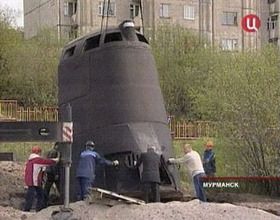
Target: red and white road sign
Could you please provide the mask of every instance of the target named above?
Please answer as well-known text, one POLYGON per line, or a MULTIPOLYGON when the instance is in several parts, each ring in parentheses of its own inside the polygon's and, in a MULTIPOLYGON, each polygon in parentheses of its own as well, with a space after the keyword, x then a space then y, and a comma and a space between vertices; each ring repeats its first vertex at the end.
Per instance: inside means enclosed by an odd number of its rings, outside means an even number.
POLYGON ((257 15, 253 14, 248 14, 250 15, 247 15, 242 18, 242 22, 241 22, 243 30, 247 32, 257 32, 261 25, 261 21, 259 17, 257 15))
POLYGON ((62 141, 64 142, 68 142, 72 143, 73 141, 73 123, 71 122, 64 122, 62 128, 63 126, 62 131, 62 141))

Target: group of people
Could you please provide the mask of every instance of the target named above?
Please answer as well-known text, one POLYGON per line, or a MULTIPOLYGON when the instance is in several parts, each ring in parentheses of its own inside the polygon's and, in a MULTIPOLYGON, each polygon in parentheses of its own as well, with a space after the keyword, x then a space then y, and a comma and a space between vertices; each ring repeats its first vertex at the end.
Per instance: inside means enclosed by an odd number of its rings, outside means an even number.
MULTIPOLYGON (((86 141, 86 149, 80 154, 80 158, 76 173, 77 182, 78 188, 77 190, 78 194, 78 200, 84 200, 89 193, 90 187, 94 184, 95 178, 95 169, 97 164, 108 166, 118 166, 120 161, 116 160, 112 161, 106 159, 98 154, 95 150, 95 145, 93 141, 86 141)), ((136 168, 143 164, 142 178, 144 194, 144 200, 147 202, 159 202, 160 200, 159 188, 160 180, 159 168, 160 166, 160 157, 155 151, 155 147, 151 145, 148 147, 147 152, 142 154, 138 160, 134 162, 135 168, 136 168)))
MULTIPOLYGON (((203 187, 203 177, 208 176, 214 176, 216 171, 215 156, 213 149, 214 143, 209 140, 205 145, 205 150, 202 159, 198 152, 193 150, 190 144, 184 144, 184 156, 179 158, 170 158, 167 160, 168 164, 185 164, 186 167, 192 179, 196 194, 196 197, 201 201, 205 202, 207 201, 205 193, 203 187)), ((160 170, 162 156, 156 153, 156 149, 155 146, 151 145, 152 146, 148 146, 147 152, 142 153, 139 159, 136 163, 136 167, 138 167, 142 164, 143 166, 141 178, 143 185, 144 198, 145 202, 160 202, 160 195, 159 186, 161 182, 160 177, 160 170)))
MULTIPOLYGON (((168 158, 168 164, 185 164, 190 176, 191 176, 194 187, 195 188, 196 196, 200 201, 206 202, 207 200, 203 187, 203 177, 208 176, 214 177, 216 171, 215 156, 213 149, 214 143, 209 140, 205 145, 205 150, 202 159, 198 152, 193 150, 190 144, 184 144, 183 148, 184 150, 184 156, 177 158, 168 158)), ((146 153, 142 153, 137 163, 136 162, 136 167, 139 167, 139 165, 143 164, 143 168, 141 180, 143 184, 144 196, 145 202, 160 202, 160 193, 159 188, 160 182, 160 176, 161 156, 155 152, 155 146, 149 146, 146 153)))
POLYGON ((29 211, 31 210, 34 198, 36 197, 37 201, 36 207, 36 211, 39 211, 47 206, 48 202, 48 198, 51 187, 55 182, 57 187, 59 187, 58 181, 59 181, 58 177, 59 172, 57 164, 59 161, 59 156, 58 152, 54 149, 48 153, 49 158, 45 159, 46 158, 41 157, 42 149, 38 146, 32 146, 31 153, 26 164, 25 171, 25 184, 27 188, 27 192, 25 198, 25 202, 23 210, 25 211, 29 211))
MULTIPOLYGON (((48 205, 48 198, 50 190, 54 183, 57 188, 59 188, 59 170, 57 165, 60 156, 56 150, 54 149, 49 152, 47 160, 40 156, 42 151, 39 146, 34 146, 26 164, 25 175, 25 183, 27 187, 26 199, 24 207, 24 211, 30 211, 36 194, 37 198, 36 211, 39 211, 48 205)), ((170 164, 185 164, 192 178, 197 198, 202 201, 206 201, 206 197, 203 188, 202 177, 206 176, 214 176, 216 171, 215 160, 215 154, 212 149, 214 144, 211 140, 206 143, 206 147, 202 160, 198 153, 192 149, 191 144, 184 144, 184 156, 179 158, 169 158, 167 162, 170 164)), ((97 164, 108 166, 118 166, 120 161, 116 160, 112 161, 106 159, 95 151, 95 143, 92 141, 87 141, 85 145, 85 150, 81 152, 79 161, 76 172, 77 186, 77 194, 78 200, 84 200, 89 193, 90 189, 93 185, 95 180, 95 171, 97 164)), ((147 147, 147 152, 142 153, 137 161, 134 161, 135 168, 139 168, 142 164, 141 181, 143 184, 143 192, 145 202, 160 202, 160 192, 159 188, 161 180, 160 179, 160 169, 162 156, 157 153, 155 146, 151 145, 147 147)))
MULTIPOLYGON (((37 201, 36 205, 35 210, 38 211, 48 206, 50 190, 54 186, 59 193, 60 181, 60 164, 58 164, 60 160, 60 155, 56 149, 56 145, 52 150, 48 152, 47 158, 44 158, 41 156, 42 150, 39 146, 32 146, 31 153, 26 163, 25 172, 25 184, 27 188, 25 199, 25 203, 23 209, 25 211, 30 211, 32 207, 35 197, 37 201)), ((78 200, 83 200, 89 192, 90 187, 93 185, 95 178, 95 169, 97 164, 100 164, 112 166, 116 166, 120 163, 117 160, 113 161, 107 160, 99 155, 95 150, 95 145, 93 141, 87 141, 85 146, 85 150, 81 152, 79 162, 76 173, 77 184, 78 186, 77 192, 78 200)))

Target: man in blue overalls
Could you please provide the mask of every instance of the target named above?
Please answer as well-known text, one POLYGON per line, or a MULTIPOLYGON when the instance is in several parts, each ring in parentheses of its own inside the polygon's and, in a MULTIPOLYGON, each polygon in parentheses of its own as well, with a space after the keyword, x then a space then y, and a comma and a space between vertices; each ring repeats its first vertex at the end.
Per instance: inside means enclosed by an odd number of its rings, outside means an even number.
POLYGON ((95 150, 95 145, 93 141, 87 141, 86 144, 86 149, 80 154, 80 158, 76 173, 76 176, 78 184, 78 200, 84 200, 89 193, 89 190, 92 186, 94 182, 95 178, 95 170, 97 163, 112 166, 116 166, 120 163, 117 160, 113 161, 107 160, 99 155, 95 150))

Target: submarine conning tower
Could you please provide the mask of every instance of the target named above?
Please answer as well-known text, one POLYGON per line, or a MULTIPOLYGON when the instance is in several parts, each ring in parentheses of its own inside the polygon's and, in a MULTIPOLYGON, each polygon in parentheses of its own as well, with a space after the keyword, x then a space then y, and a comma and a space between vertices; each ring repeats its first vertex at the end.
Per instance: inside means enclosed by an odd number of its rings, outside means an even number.
POLYGON ((139 157, 142 152, 146 152, 148 146, 153 144, 156 148, 156 152, 162 155, 161 178, 162 182, 161 187, 167 186, 175 191, 178 189, 179 181, 177 171, 174 166, 166 166, 165 161, 172 156, 172 142, 162 95, 155 63, 149 44, 145 37, 136 30, 132 21, 124 21, 116 28, 111 28, 84 36, 67 44, 63 50, 58 70, 58 76, 60 121, 66 117, 64 108, 69 102, 72 107, 72 116, 74 127, 74 132, 72 152, 72 162, 70 182, 71 195, 72 201, 75 197, 75 173, 80 154, 87 140, 93 140, 96 145, 96 151, 111 160, 119 160, 120 164, 117 168, 98 166, 96 172, 95 186, 121 193, 128 194, 141 191, 139 170, 135 168, 133 164, 139 157))

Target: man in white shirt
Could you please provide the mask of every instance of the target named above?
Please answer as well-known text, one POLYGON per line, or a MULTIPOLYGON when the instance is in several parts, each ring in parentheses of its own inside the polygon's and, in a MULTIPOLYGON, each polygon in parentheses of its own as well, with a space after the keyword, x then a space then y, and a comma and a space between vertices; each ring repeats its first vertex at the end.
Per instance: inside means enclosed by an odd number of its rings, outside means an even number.
POLYGON ((197 198, 201 201, 207 202, 203 186, 202 177, 206 176, 205 175, 202 162, 200 156, 197 151, 192 150, 192 148, 190 144, 185 144, 184 147, 184 151, 185 155, 183 157, 175 159, 176 158, 170 158, 169 157, 168 162, 172 164, 185 164, 186 167, 189 172, 189 173, 192 178, 193 183, 195 188, 197 198))

